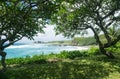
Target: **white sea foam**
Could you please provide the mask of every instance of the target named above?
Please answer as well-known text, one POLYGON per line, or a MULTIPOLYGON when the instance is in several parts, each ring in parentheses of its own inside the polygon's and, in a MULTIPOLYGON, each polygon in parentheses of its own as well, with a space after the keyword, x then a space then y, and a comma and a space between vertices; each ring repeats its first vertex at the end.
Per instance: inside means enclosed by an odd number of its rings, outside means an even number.
POLYGON ((28 45, 13 45, 9 47, 8 48, 8 49, 19 48, 39 48, 44 46, 46 45, 40 44, 32 44, 28 45))
POLYGON ((79 47, 81 46, 77 47, 77 49, 82 50, 87 50, 91 47, 87 46, 79 47))
POLYGON ((26 45, 13 45, 7 48, 8 49, 12 49, 25 48, 41 48, 48 49, 52 51, 53 51, 53 49, 50 48, 54 48, 54 50, 56 49, 61 50, 71 50, 69 51, 74 50, 85 50, 89 49, 89 47, 83 46, 84 47, 76 46, 63 46, 55 47, 57 46, 53 47, 49 46, 51 45, 41 44, 30 44, 26 45), (63 47, 61 48, 59 49, 59 47, 63 47))

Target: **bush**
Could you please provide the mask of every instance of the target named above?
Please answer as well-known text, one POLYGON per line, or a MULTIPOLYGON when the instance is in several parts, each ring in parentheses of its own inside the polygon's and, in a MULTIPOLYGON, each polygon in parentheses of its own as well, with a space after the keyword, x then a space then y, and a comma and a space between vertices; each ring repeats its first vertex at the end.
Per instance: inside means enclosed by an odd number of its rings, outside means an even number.
POLYGON ((68 58, 73 59, 77 57, 83 57, 87 56, 86 52, 84 51, 69 51, 68 54, 68 58))
POLYGON ((61 51, 60 54, 57 55, 59 59, 60 58, 68 58, 69 53, 67 52, 69 51, 61 51))
POLYGON ((77 57, 86 57, 87 56, 86 52, 87 53, 86 51, 62 51, 59 55, 60 58, 66 58, 73 59, 77 57))
POLYGON ((85 57, 95 55, 100 55, 102 53, 100 53, 98 48, 96 47, 92 47, 88 50, 84 51, 62 51, 59 55, 58 53, 58 57, 63 58, 68 58, 73 59, 79 57, 85 57))
POLYGON ((101 54, 98 48, 99 47, 91 47, 87 52, 87 53, 89 56, 94 55, 100 55, 101 54))

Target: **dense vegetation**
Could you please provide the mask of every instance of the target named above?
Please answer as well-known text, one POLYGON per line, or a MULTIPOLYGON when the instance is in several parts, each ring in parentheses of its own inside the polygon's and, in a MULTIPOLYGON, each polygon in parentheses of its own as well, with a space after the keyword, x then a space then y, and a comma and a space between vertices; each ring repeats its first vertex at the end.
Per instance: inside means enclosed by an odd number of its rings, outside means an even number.
POLYGON ((57 23, 56 24, 56 30, 57 34, 62 34, 67 37, 74 37, 76 35, 80 35, 87 34, 88 29, 92 31, 94 34, 94 36, 101 52, 101 53, 105 55, 109 58, 115 58, 115 57, 112 53, 105 50, 105 49, 114 45, 120 40, 120 6, 120 0, 71 0, 63 1, 65 0, 60 0, 60 9, 58 9, 58 12, 54 14, 53 18, 53 22, 57 23), (102 42, 100 36, 101 32, 103 34, 106 40, 106 42, 102 42))
MULTIPOLYGON (((59 54, 52 54, 54 53, 47 55, 34 56, 32 57, 26 56, 26 58, 19 58, 7 59, 6 61, 8 68, 6 72, 0 72, 0 79, 119 79, 120 77, 120 50, 119 48, 120 44, 116 44, 118 45, 114 46, 114 51, 117 51, 113 54, 116 56, 116 59, 109 59, 103 55, 99 52, 98 48, 96 48, 92 47, 91 49, 84 51, 63 51, 59 54)), ((108 49, 110 52, 112 48, 113 50, 113 47, 108 49)), ((1 68, 1 64, 0 66, 1 68)))

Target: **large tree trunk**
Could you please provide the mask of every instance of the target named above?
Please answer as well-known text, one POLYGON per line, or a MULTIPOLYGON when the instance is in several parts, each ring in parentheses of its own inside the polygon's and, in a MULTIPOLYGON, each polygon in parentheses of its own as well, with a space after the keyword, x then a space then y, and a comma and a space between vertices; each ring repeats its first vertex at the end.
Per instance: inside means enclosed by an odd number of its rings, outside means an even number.
POLYGON ((107 56, 109 58, 114 59, 115 57, 111 52, 107 52, 104 47, 100 46, 99 45, 100 52, 107 56))
MULTIPOLYGON (((98 42, 100 52, 105 55, 109 58, 113 58, 112 59, 116 57, 111 53, 109 52, 106 52, 105 48, 101 41, 99 36, 98 35, 97 31, 95 30, 96 29, 91 26, 90 27, 93 32, 94 32, 94 36, 96 40, 97 44, 98 42)), ((110 47, 111 45, 110 46, 106 46, 106 47, 110 47)), ((108 42, 109 42, 109 41, 108 40, 108 42)))
POLYGON ((6 52, 1 51, 0 53, 1 57, 1 63, 3 67, 3 70, 6 70, 6 65, 5 60, 6 56, 6 52))

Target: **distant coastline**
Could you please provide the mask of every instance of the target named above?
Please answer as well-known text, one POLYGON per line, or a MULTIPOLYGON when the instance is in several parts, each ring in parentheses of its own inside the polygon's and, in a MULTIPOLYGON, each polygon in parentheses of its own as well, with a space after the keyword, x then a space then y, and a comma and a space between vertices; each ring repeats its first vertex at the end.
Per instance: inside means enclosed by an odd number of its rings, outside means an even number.
MULTIPOLYGON (((54 41, 45 42, 41 41, 36 41, 33 43, 40 44, 48 44, 62 46, 86 46, 97 45, 96 41, 94 37, 76 37, 70 40, 54 41)), ((102 38, 102 35, 101 36, 102 38)))

